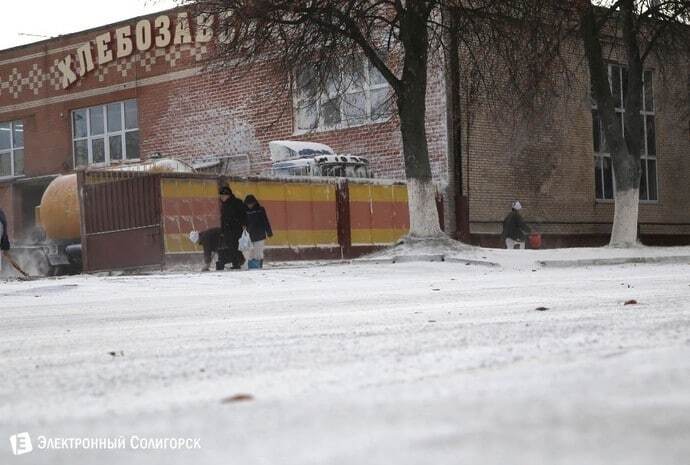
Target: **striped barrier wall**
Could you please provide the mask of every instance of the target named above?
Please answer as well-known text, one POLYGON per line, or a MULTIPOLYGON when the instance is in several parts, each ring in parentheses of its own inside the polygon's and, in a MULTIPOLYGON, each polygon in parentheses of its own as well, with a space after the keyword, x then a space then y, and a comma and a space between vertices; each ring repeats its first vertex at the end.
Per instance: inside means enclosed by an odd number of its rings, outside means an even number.
MULTIPOLYGON (((269 217, 274 234, 267 242, 268 248, 339 248, 338 240, 335 185, 327 183, 305 183, 258 180, 232 180, 228 182, 236 196, 242 199, 251 192, 265 208, 269 217)), ((202 231, 209 228, 220 226, 220 208, 218 196, 218 181, 214 179, 200 179, 178 177, 163 178, 161 191, 163 216, 165 251, 166 255, 185 254, 201 252, 201 247, 192 243, 187 236, 191 230, 202 231)))
POLYGON ((385 185, 381 184, 363 184, 350 182, 349 188, 350 230, 352 246, 379 246, 390 245, 406 235, 409 229, 409 216, 407 190, 406 185, 402 184, 385 185))

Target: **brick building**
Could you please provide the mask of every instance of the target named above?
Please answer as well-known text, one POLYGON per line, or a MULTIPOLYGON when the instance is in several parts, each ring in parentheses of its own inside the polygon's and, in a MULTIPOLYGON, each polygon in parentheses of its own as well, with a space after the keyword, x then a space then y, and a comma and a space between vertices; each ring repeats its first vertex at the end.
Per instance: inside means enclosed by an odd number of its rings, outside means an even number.
MULTIPOLYGON (((267 62, 248 69, 216 70, 205 66, 214 39, 211 25, 192 21, 184 10, 176 9, 6 50, 0 51, 0 205, 8 214, 15 240, 27 236, 34 223, 34 207, 39 204, 43 190, 54 177, 84 166, 118 164, 158 156, 189 159, 209 155, 238 157, 238 175, 260 174, 270 166, 268 141, 279 139, 308 140, 327 143, 339 152, 367 156, 377 177, 403 178, 401 139, 396 118, 385 111, 383 100, 388 89, 377 74, 364 65, 365 82, 360 92, 354 92, 339 100, 321 99, 317 109, 302 107, 299 94, 286 91, 280 72, 267 62)), ((613 212, 610 164, 594 129, 591 103, 585 87, 570 90, 577 97, 559 102, 545 118, 516 126, 484 110, 472 115, 471 139, 463 139, 463 193, 468 200, 469 224, 473 242, 496 245, 501 221, 513 199, 519 198, 526 207, 525 217, 546 235, 546 245, 604 243, 610 230, 613 212)), ((690 169, 688 121, 663 95, 655 95, 650 72, 647 114, 649 146, 645 156, 645 198, 640 210, 642 239, 651 243, 690 243, 690 183, 686 182, 690 169)), ((442 190, 448 183, 448 140, 445 72, 434 66, 429 82, 427 123, 432 170, 442 190)), ((687 83, 687 68, 677 82, 687 83)), ((687 86, 679 86, 686 99, 687 86)), ((611 74, 622 72, 614 66, 611 74)))

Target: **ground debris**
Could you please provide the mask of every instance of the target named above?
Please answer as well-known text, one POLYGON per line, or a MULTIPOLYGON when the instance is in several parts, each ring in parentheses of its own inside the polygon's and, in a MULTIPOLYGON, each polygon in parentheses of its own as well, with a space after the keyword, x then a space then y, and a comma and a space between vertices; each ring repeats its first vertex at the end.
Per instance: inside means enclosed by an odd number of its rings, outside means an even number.
POLYGON ((630 299, 632 300, 627 300, 624 304, 625 306, 630 305, 637 305, 638 303, 638 301, 634 299, 630 299))
POLYGON ((230 403, 244 402, 253 401, 255 397, 250 394, 237 394, 232 396, 231 396, 221 399, 221 403, 225 404, 230 403))
POLYGON ((535 308, 536 311, 546 311, 550 309, 548 307, 540 306, 535 308))
POLYGON ((107 353, 113 357, 120 357, 124 356, 124 351, 120 350, 121 351, 111 351, 107 353))

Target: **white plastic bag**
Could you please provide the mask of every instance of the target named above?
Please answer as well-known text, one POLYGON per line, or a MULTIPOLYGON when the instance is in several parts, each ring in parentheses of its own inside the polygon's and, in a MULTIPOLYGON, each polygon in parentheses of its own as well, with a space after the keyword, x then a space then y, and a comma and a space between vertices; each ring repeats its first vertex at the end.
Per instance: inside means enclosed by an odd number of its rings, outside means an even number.
POLYGON ((199 243, 200 236, 198 231, 194 230, 190 232, 188 236, 189 239, 192 243, 197 244, 199 243))
POLYGON ((247 230, 245 229, 242 234, 239 240, 238 249, 239 251, 244 252, 248 251, 252 248, 251 239, 247 230))

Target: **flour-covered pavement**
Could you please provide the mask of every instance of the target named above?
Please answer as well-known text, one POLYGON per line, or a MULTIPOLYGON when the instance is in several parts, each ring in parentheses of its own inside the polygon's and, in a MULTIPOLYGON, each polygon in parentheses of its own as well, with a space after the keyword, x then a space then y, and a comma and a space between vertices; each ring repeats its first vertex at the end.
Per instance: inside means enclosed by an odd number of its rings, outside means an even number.
POLYGON ((5 464, 366 464, 688 464, 690 459, 690 265, 649 265, 535 270, 525 267, 488 268, 454 263, 407 263, 294 267, 253 272, 109 277, 78 277, 22 283, 0 282, 0 463, 5 464), (198 438, 201 449, 181 450, 131 448, 130 438, 198 438), (38 448, 41 435, 54 446, 75 446, 68 438, 125 438, 124 449, 38 448), (9 435, 28 431, 35 451, 13 457, 9 435), (252 395, 251 401, 222 402, 238 394, 252 395), (638 305, 623 305, 632 298, 638 305))

